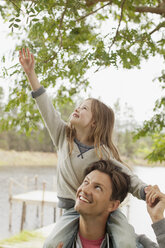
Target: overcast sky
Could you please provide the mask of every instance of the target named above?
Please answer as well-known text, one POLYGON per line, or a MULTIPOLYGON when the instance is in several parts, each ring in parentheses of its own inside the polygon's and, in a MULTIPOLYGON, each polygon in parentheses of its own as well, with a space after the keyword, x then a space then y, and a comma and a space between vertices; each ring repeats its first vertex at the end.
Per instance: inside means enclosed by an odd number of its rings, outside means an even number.
POLYGON ((123 106, 126 101, 129 106, 133 108, 135 116, 135 118, 139 123, 151 117, 155 101, 160 97, 163 93, 158 82, 153 82, 153 79, 157 76, 159 76, 163 67, 163 63, 160 60, 160 58, 153 58, 146 62, 142 63, 141 69, 124 70, 122 69, 118 70, 113 68, 106 69, 95 74, 91 75, 91 85, 92 87, 91 94, 96 97, 100 96, 103 101, 108 104, 112 106, 115 101, 119 98, 123 106))
MULTIPOLYGON (((158 58, 152 58, 148 61, 143 62, 139 71, 138 69, 126 70, 120 69, 118 70, 112 67, 100 71, 96 73, 90 73, 89 78, 91 82, 92 90, 87 91, 94 97, 99 97, 107 104, 113 107, 113 105, 117 100, 119 98, 122 105, 127 102, 129 106, 133 108, 135 118, 137 122, 141 123, 152 116, 152 111, 155 102, 163 93, 158 83, 152 81, 155 77, 160 75, 160 73, 163 68, 163 62, 158 58)), ((8 26, 1 23, 0 27, 0 57, 3 52, 11 50, 9 49, 14 49, 15 45, 11 37, 7 37, 7 32, 8 26)), ((0 86, 5 86, 7 92, 10 82, 4 79, 0 78, 0 86)))

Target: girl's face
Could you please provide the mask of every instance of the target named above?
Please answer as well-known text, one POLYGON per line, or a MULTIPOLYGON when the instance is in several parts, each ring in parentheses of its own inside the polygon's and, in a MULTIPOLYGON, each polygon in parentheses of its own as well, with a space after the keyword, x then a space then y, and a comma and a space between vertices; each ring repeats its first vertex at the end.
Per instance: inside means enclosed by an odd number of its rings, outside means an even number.
POLYGON ((74 128, 79 127, 84 128, 91 127, 92 123, 92 118, 91 105, 92 101, 90 100, 85 100, 80 106, 76 108, 74 112, 71 114, 70 123, 76 127, 74 128))

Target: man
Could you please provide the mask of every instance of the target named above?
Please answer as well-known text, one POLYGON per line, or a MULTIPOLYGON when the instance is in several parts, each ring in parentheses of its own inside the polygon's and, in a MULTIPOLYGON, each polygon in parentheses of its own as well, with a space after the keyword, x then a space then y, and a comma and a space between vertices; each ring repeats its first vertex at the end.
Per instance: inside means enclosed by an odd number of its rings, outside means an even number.
MULTIPOLYGON (((77 248, 94 248, 115 247, 113 237, 109 237, 106 233, 106 224, 109 214, 118 208, 120 204, 126 196, 129 188, 130 183, 130 179, 128 175, 122 172, 120 168, 115 165, 110 161, 101 160, 90 165, 87 169, 85 173, 85 178, 81 186, 78 188, 77 193, 75 207, 76 211, 80 213, 79 224, 79 229, 71 239, 68 247, 77 248)), ((163 214, 165 207, 165 195, 161 193, 157 186, 151 187, 150 185, 146 190, 147 209, 150 215, 153 222, 152 226, 155 232, 159 245, 159 246, 151 241, 144 235, 140 235, 138 238, 143 247, 147 248, 158 247, 162 248, 165 247, 165 219, 163 218, 163 214)), ((62 248, 62 244, 59 244, 58 248, 62 248)))

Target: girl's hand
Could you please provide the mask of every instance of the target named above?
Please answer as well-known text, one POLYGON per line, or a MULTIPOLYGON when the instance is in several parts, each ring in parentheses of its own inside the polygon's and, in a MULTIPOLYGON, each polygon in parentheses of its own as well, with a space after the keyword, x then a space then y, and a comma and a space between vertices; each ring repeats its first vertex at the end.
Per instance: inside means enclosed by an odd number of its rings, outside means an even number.
POLYGON ((32 55, 27 47, 26 52, 24 47, 21 52, 20 50, 19 53, 19 60, 29 80, 32 90, 34 91, 38 90, 41 86, 39 82, 36 74, 34 70, 35 63, 33 53, 32 55))
POLYGON ((34 55, 30 53, 29 49, 27 48, 25 52, 25 48, 23 48, 22 51, 20 49, 19 54, 19 60, 24 70, 27 75, 27 76, 33 72, 34 70, 35 63, 34 59, 34 55))
POLYGON ((147 210, 153 222, 153 223, 162 219, 163 219, 164 216, 163 215, 165 208, 165 194, 162 193, 157 185, 153 185, 155 186, 151 186, 147 187, 146 192, 147 190, 146 194, 147 210))
POLYGON ((146 198, 146 203, 151 207, 157 203, 157 192, 160 192, 159 187, 156 185, 153 186, 149 185, 149 186, 145 188, 146 198))

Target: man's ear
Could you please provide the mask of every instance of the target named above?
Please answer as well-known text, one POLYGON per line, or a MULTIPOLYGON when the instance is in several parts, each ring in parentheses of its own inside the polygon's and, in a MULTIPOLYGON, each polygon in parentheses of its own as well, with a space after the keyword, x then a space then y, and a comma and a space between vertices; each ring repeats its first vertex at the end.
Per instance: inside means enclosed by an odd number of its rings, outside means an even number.
POLYGON ((119 207, 120 203, 120 201, 118 200, 112 200, 111 202, 110 200, 109 206, 108 210, 109 208, 109 212, 113 212, 114 211, 119 207))

